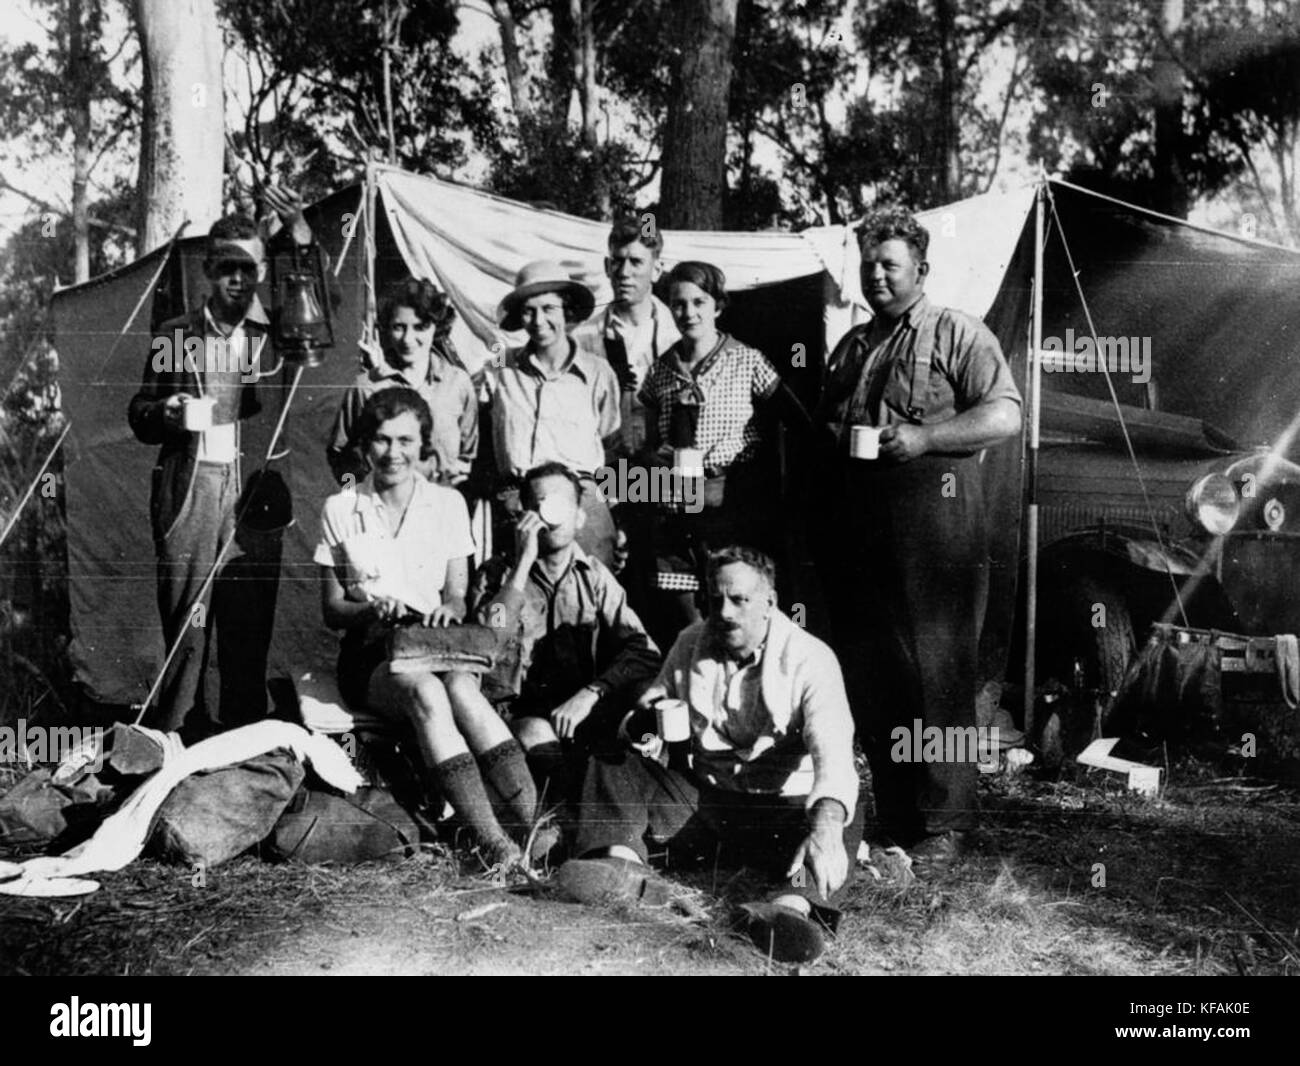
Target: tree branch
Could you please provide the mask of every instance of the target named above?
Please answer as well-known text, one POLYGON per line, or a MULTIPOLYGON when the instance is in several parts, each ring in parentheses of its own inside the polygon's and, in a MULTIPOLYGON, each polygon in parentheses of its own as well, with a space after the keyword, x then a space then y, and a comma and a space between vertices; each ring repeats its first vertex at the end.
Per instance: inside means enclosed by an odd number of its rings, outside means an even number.
MULTIPOLYGON (((70 212, 65 208, 61 208, 30 193, 13 185, 4 178, 0 176, 0 187, 18 195, 24 198, 44 211, 59 216, 67 216, 70 212)), ((105 221, 91 215, 88 219, 89 224, 98 228, 120 232, 133 238, 137 236, 137 231, 133 228, 117 223, 105 221)))

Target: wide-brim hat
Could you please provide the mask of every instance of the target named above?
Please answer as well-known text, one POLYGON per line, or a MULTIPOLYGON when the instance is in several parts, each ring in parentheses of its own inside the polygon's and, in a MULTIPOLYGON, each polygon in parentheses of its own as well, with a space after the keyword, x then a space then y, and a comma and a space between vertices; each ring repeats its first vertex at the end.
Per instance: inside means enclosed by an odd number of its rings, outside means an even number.
POLYGON ((525 265, 516 276, 514 290, 501 301, 498 310, 498 318, 501 328, 506 331, 517 331, 523 328, 520 313, 523 302, 537 295, 553 292, 568 293, 573 305, 572 325, 585 321, 595 308, 595 295, 589 288, 572 278, 560 263, 548 260, 538 260, 525 265))

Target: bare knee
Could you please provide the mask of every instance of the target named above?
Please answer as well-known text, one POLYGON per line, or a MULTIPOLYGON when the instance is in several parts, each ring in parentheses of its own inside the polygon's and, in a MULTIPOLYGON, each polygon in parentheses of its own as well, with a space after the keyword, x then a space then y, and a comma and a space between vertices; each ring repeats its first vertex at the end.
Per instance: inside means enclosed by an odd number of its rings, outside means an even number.
POLYGON ((447 691, 440 679, 433 675, 424 675, 409 688, 406 709, 408 716, 418 723, 435 723, 450 722, 452 717, 452 708, 447 691))
POLYGON ((524 717, 512 722, 512 729, 519 743, 526 751, 542 744, 558 741, 558 737, 550 723, 547 719, 538 717, 524 717))

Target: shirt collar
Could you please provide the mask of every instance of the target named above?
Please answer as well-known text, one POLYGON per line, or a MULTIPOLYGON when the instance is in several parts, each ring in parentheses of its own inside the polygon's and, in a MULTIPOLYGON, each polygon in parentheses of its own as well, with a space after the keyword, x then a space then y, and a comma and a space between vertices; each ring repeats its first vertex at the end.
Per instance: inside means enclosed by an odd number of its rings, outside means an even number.
MULTIPOLYGON (((915 328, 923 319, 929 311, 931 306, 926 296, 923 292, 902 314, 890 324, 884 335, 891 335, 900 328, 915 328)), ((868 324, 869 330, 878 320, 883 327, 885 320, 874 319, 868 324)))
POLYGON ((568 564, 557 580, 553 584, 541 568, 539 560, 533 564, 530 577, 536 579, 545 586, 552 587, 558 586, 567 574, 577 569, 587 571, 591 569, 591 558, 576 541, 571 544, 571 552, 568 564))
MULTIPOLYGON (((269 320, 259 297, 255 294, 244 316, 232 332, 243 330, 248 323, 265 328, 269 326, 269 320)), ((205 328, 216 335, 224 335, 212 314, 209 301, 205 300, 203 306, 203 316, 205 328)))
MULTIPOLYGON (((590 354, 578 347, 570 334, 568 341, 570 354, 559 374, 573 373, 586 383, 591 381, 595 372, 593 364, 594 360, 590 354)), ((531 342, 520 351, 518 365, 533 375, 540 377, 547 377, 547 372, 536 360, 531 342)))
MULTIPOLYGON (((409 385, 415 384, 406 375, 405 371, 392 365, 385 359, 372 369, 372 377, 376 380, 389 380, 398 379, 409 385)), ((442 381, 445 375, 447 367, 444 358, 435 350, 431 350, 428 370, 425 381, 429 383, 442 381)))
MULTIPOLYGON (((376 490, 371 472, 357 485, 355 510, 359 512, 380 510, 386 506, 376 490)), ((413 508, 425 506, 431 499, 431 484, 421 475, 417 473, 414 476, 414 490, 409 506, 413 508)))

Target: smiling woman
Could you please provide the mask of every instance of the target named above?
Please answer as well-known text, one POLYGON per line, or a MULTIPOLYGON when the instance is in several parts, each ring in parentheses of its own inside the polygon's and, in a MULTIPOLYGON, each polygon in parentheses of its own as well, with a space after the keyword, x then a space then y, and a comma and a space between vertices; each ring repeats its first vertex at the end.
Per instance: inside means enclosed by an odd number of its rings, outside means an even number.
POLYGON ((365 476, 368 468, 358 437, 358 418, 367 399, 383 389, 404 385, 417 391, 429 407, 433 420, 431 451, 419 464, 422 474, 443 484, 457 485, 465 482, 478 450, 478 401, 473 382, 447 336, 456 313, 446 296, 429 280, 407 277, 388 287, 378 311, 377 344, 363 339, 361 356, 366 366, 342 398, 326 454, 336 478, 342 484, 349 473, 356 481, 365 476))
POLYGON ((708 262, 680 262, 667 276, 668 306, 682 338, 655 363, 638 396, 650 414, 644 464, 649 469, 671 465, 684 490, 658 502, 651 538, 656 561, 655 602, 649 621, 653 637, 668 648, 679 630, 700 616, 708 551, 732 542, 770 551, 773 493, 758 460, 763 432, 762 407, 781 392, 780 376, 763 354, 718 330, 718 318, 727 305, 726 280, 721 270, 708 262))
POLYGON ((587 517, 578 539, 581 547, 607 565, 613 561, 614 527, 609 505, 594 474, 605 465, 607 446, 616 443, 621 421, 619 381, 607 360, 579 347, 570 336, 573 328, 590 316, 596 302, 591 289, 571 278, 562 264, 539 259, 518 271, 514 289, 502 300, 498 314, 502 330, 526 332, 527 345, 510 351, 489 377, 493 442, 498 468, 496 531, 503 544, 511 540, 514 519, 519 515, 519 482, 525 472, 544 463, 559 462, 576 473, 583 482, 582 505, 587 517))
POLYGON ((465 671, 394 673, 389 664, 389 636, 398 625, 446 626, 460 623, 465 615, 469 555, 474 551, 466 506, 459 492, 431 483, 416 472, 431 450, 432 419, 427 405, 414 389, 395 387, 377 392, 367 400, 358 418, 357 435, 371 471, 364 481, 327 499, 322 512, 322 537, 316 549, 325 624, 344 633, 338 667, 340 691, 350 706, 412 724, 427 772, 426 789, 447 799, 473 835, 489 864, 517 861, 521 850, 502 825, 508 826, 518 840, 526 834, 535 815, 536 793, 521 749, 480 691, 476 677, 465 671), (494 809, 484 779, 499 799, 494 809))

